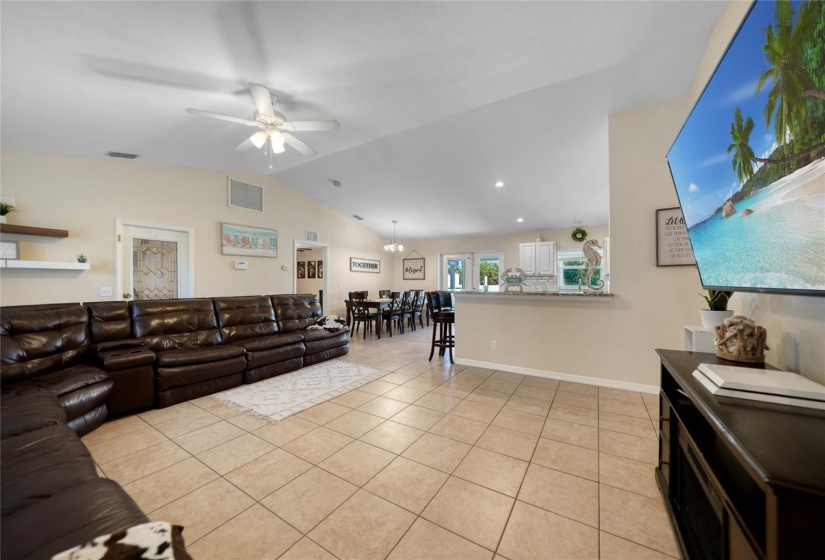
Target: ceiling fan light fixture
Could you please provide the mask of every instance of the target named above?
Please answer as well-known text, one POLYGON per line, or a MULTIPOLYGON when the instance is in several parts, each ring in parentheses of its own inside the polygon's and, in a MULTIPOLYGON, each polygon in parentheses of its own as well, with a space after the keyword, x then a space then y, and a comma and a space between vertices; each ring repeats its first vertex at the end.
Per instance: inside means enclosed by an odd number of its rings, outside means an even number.
POLYGON ((275 132, 270 135, 271 146, 273 153, 278 154, 285 152, 284 140, 280 133, 275 132), (278 137, 275 136, 277 133, 278 137))
POLYGON ((263 147, 266 142, 268 134, 264 131, 261 131, 254 134, 250 137, 250 141, 259 149, 263 147))

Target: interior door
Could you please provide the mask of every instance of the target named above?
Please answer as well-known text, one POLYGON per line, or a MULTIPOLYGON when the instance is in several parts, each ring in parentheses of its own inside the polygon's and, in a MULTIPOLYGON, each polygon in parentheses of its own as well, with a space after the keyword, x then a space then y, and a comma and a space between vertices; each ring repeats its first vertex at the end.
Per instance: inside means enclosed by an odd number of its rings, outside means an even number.
POLYGON ((194 296, 191 290, 191 271, 189 237, 187 232, 148 226, 124 225, 121 234, 121 289, 122 299, 145 300, 171 299, 194 296))

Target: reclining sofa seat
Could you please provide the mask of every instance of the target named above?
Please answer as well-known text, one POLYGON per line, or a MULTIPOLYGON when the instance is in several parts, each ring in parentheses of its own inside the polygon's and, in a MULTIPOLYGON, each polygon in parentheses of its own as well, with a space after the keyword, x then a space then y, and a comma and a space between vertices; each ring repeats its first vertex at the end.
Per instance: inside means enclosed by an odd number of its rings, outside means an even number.
POLYGON ((129 303, 132 320, 133 333, 137 340, 145 342, 145 348, 156 354, 156 383, 157 407, 162 408, 241 385, 246 363, 244 347, 234 345, 224 345, 211 299, 196 298, 165 300, 137 301, 129 303))
POLYGON ((244 383, 252 383, 300 369, 304 364, 303 357, 305 353, 304 336, 300 333, 280 333, 271 299, 266 296, 241 296, 243 297, 213 298, 216 314, 224 343, 243 348, 248 363, 244 376, 244 383))
POLYGON ((321 304, 317 296, 313 294, 296 294, 292 295, 276 295, 270 296, 277 320, 280 333, 291 333, 297 331, 304 337, 305 353, 302 365, 307 366, 347 354, 349 350, 350 331, 347 327, 337 331, 328 331, 324 329, 305 330, 310 326, 315 325, 322 314, 321 304))
POLYGON ((129 303, 125 301, 85 302, 89 313, 92 356, 99 366, 107 372, 114 383, 113 389, 108 404, 110 418, 153 406, 155 398, 154 377, 155 353, 146 348, 145 341, 134 340, 129 303))
POLYGON ((56 395, 65 413, 69 427, 80 435, 86 434, 104 421, 108 413, 107 402, 112 390, 113 383, 106 372, 86 362, 86 354, 89 346, 88 317, 86 308, 77 303, 69 304, 4 307, 0 312, 0 380, 4 392, 15 391, 14 385, 24 382, 46 389, 56 395))

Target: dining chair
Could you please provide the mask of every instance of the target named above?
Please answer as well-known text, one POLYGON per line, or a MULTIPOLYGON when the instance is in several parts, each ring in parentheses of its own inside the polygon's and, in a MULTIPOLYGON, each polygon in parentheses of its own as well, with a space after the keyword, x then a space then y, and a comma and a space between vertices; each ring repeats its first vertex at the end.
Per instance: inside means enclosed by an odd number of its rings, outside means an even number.
POLYGON ((367 307, 364 303, 365 298, 362 292, 351 292, 349 302, 352 315, 352 320, 355 327, 355 332, 357 332, 361 323, 364 323, 364 333, 363 338, 366 338, 367 330, 372 331, 373 322, 376 326, 376 330, 379 326, 377 322, 381 320, 381 316, 374 310, 367 307))
MULTIPOLYGON (((424 328, 423 316, 425 315, 425 290, 418 290, 413 292, 414 294, 413 302, 411 312, 410 323, 413 330, 415 330, 415 318, 418 317, 419 323, 422 328, 424 328)), ((427 326, 429 326, 429 317, 427 321, 427 326)))
POLYGON ((392 337, 392 325, 394 321, 398 327, 399 333, 403 333, 403 324, 401 321, 403 299, 405 296, 406 292, 391 292, 390 297, 392 301, 388 306, 382 310, 382 315, 383 319, 386 323, 387 330, 392 337))

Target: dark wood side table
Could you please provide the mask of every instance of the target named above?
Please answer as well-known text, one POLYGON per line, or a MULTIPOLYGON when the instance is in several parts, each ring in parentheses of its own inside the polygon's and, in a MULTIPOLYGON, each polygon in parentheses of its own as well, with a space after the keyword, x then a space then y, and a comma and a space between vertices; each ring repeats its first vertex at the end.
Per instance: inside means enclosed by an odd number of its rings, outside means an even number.
POLYGON ((825 556, 825 411, 714 396, 691 375, 700 363, 743 365, 716 358, 715 354, 657 350, 661 360, 661 378, 659 436, 660 459, 656 475, 684 556, 689 560, 740 559, 775 560, 821 558, 825 556))

